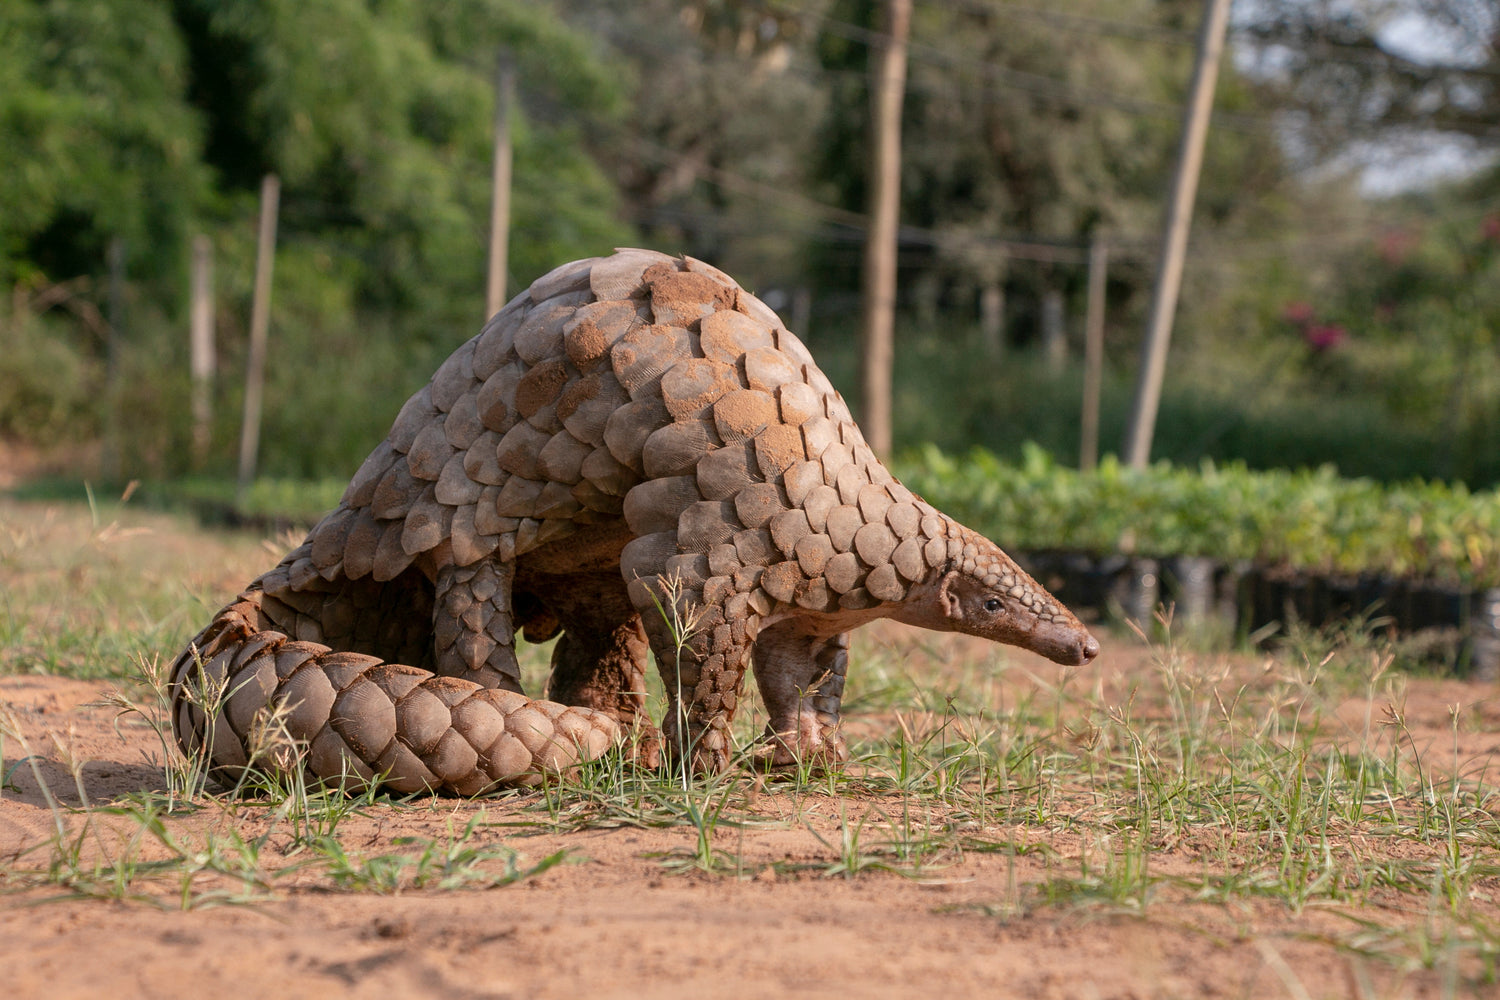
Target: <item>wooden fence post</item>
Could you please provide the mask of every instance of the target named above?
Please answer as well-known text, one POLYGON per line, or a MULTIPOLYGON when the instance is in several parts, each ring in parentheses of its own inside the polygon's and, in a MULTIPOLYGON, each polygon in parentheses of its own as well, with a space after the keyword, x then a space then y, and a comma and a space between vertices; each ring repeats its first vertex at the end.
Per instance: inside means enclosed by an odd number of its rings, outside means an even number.
POLYGON ((213 410, 212 403, 212 380, 216 364, 214 332, 213 279, 213 257, 212 242, 207 235, 199 234, 193 239, 191 265, 190 351, 192 442, 194 462, 200 464, 206 459, 210 447, 213 410))
POLYGON ((1086 472, 1097 467, 1098 453, 1100 402, 1102 380, 1103 346, 1106 289, 1107 247, 1101 240, 1096 239, 1090 244, 1087 280, 1087 307, 1085 327, 1084 370, 1083 395, 1080 429, 1080 469, 1086 472))
POLYGON ((1053 373, 1060 373, 1067 362, 1066 314, 1064 297, 1061 289, 1049 283, 1042 293, 1040 316, 1040 337, 1042 353, 1048 367, 1053 373))
POLYGON ((1005 295, 1003 281, 998 277, 992 280, 986 278, 979 291, 980 335, 987 357, 998 360, 1004 353, 1005 295))
POLYGON ((509 52, 502 48, 498 53, 495 88, 494 143, 492 169, 492 207, 486 295, 486 320, 498 313, 505 303, 508 265, 508 237, 512 180, 513 148, 511 124, 511 110, 515 100, 515 71, 509 52))
POLYGON ((121 414, 119 410, 120 404, 122 356, 123 352, 127 245, 124 237, 116 236, 110 240, 107 250, 108 281, 107 300, 106 388, 105 393, 106 418, 101 465, 101 471, 104 479, 111 482, 119 480, 122 470, 121 414))
POLYGON ((237 504, 243 506, 250 486, 256 474, 262 408, 280 186, 278 175, 268 174, 263 179, 261 191, 256 270, 252 307, 249 350, 237 479, 237 504))

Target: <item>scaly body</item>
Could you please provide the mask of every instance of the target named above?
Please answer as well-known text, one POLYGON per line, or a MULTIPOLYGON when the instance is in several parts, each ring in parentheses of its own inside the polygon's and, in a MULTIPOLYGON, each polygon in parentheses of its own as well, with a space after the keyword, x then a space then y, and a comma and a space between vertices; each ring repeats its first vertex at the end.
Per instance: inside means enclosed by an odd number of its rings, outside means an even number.
POLYGON ((838 717, 851 628, 880 617, 1022 645, 1064 663, 1087 663, 1099 648, 1081 624, 994 545, 909 493, 870 452, 843 401, 802 345, 769 309, 716 269, 691 259, 631 250, 563 266, 535 282, 449 358, 397 416, 390 434, 356 473, 341 502, 295 550, 218 615, 173 666, 173 723, 181 743, 228 771, 244 765, 261 710, 283 704, 289 735, 308 746, 307 767, 320 778, 384 779, 398 790, 443 789, 472 794, 500 784, 522 783, 604 751, 630 727, 644 729, 644 670, 649 645, 663 674, 670 704, 662 724, 667 750, 689 753, 698 771, 722 768, 730 758, 729 726, 751 668, 769 715, 766 740, 773 763, 845 758, 838 717), (560 632, 545 701, 523 696, 514 648, 515 632, 537 640, 560 632), (199 666, 230 694, 211 718, 194 695, 199 666))

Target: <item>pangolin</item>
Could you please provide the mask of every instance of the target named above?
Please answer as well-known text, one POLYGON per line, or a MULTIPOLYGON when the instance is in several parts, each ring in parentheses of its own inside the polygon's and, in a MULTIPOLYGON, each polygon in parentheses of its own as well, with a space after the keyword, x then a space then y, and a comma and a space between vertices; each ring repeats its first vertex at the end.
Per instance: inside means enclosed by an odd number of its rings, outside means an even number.
POLYGON ((730 725, 751 667, 769 718, 762 753, 773 765, 846 759, 838 718, 851 628, 878 618, 982 636, 1076 665, 1093 659, 1099 645, 1079 621, 992 543, 906 490, 868 448, 842 397, 772 310, 709 264, 642 250, 620 250, 610 256, 568 263, 539 278, 452 355, 402 408, 389 434, 354 475, 340 503, 278 564, 223 609, 176 660, 171 675, 172 723, 185 752, 205 751, 221 777, 243 769, 264 742, 268 708, 280 706, 280 732, 305 752, 268 758, 267 767, 299 759, 314 778, 473 794, 503 785, 531 783, 605 752, 633 728, 646 757, 657 756, 644 698, 646 649, 655 654, 668 698, 660 739, 669 754, 701 772, 724 768, 731 759, 730 725), (538 641, 559 633, 544 701, 522 694, 514 636, 538 641))

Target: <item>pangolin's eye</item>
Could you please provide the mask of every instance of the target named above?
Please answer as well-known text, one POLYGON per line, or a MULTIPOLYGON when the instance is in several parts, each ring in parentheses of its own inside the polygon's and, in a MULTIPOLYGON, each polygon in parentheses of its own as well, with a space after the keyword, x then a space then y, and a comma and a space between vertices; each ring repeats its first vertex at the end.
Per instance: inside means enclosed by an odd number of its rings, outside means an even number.
POLYGON ((991 597, 984 602, 984 609, 991 613, 999 611, 1001 607, 1001 601, 997 598, 991 597))

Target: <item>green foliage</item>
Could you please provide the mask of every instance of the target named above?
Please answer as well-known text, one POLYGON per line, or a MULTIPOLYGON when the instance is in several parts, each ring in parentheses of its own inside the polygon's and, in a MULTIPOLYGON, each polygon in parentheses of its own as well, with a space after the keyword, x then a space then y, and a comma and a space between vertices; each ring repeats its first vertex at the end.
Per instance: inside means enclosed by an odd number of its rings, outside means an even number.
MULTIPOLYGON (((1415 478, 1462 479, 1474 487, 1500 482, 1500 446, 1484 450, 1483 439, 1448 433, 1443 423, 1413 417, 1371 393, 1330 390, 1320 369, 1305 365, 1308 351, 1291 333, 1279 332, 1224 346, 1219 342, 1186 343, 1174 351, 1161 402, 1152 455, 1180 465, 1196 465, 1201 461, 1240 462, 1257 469, 1335 466, 1342 475, 1392 482, 1415 478), (1460 454, 1473 456, 1462 475, 1453 458, 1460 454)), ((1030 350, 1014 350, 997 357, 986 353, 974 327, 901 322, 893 393, 897 451, 930 443, 949 453, 980 446, 1007 460, 1020 461, 1025 441, 1034 441, 1052 454, 1069 459, 1077 455, 1083 378, 1081 363, 1054 365, 1030 350)), ((1116 448, 1136 392, 1132 354, 1111 344, 1103 377, 1100 421, 1102 450, 1116 448)), ((858 409, 857 341, 847 323, 817 326, 808 343, 826 373, 858 409)), ((1474 397, 1476 407, 1488 399, 1500 414, 1500 394, 1474 397)), ((1390 378, 1399 379, 1402 369, 1391 368, 1390 378)))
MULTIPOLYGON (((216 128, 234 135, 208 149, 230 190, 253 191, 260 171, 246 171, 245 160, 282 174, 288 243, 306 242, 306 252, 345 258, 339 268, 361 305, 393 308, 449 323, 473 316, 483 274, 483 249, 489 210, 493 71, 496 47, 505 43, 519 53, 524 99, 564 103, 567 123, 611 112, 619 103, 618 90, 584 44, 541 7, 493 0, 437 5, 398 3, 373 6, 350 0, 227 5, 182 0, 181 14, 199 40, 198 71, 232 75, 242 86, 217 90, 210 108, 216 128), (205 65, 210 54, 234 56, 229 67, 205 65)), ((583 151, 577 125, 524 120, 515 127, 514 271, 533 277, 565 257, 598 251, 627 232, 614 221, 608 184, 583 151)))
POLYGON ((820 122, 829 112, 829 80, 820 70, 812 50, 828 0, 768 3, 752 0, 640 0, 625 5, 611 0, 558 0, 569 23, 592 34, 626 78, 630 99, 618 122, 590 138, 598 156, 610 165, 628 215, 639 222, 649 245, 671 252, 684 252, 713 262, 753 289, 805 282, 802 245, 821 223, 814 202, 824 200, 812 176, 820 122))
POLYGON ((1500 15, 1489 0, 1356 0, 1335 4, 1312 4, 1291 0, 1272 0, 1246 11, 1239 28, 1242 59, 1255 62, 1259 86, 1301 120, 1303 157, 1370 156, 1374 138, 1394 137, 1399 147, 1420 136, 1423 145, 1454 147, 1454 139, 1466 140, 1467 151, 1494 150, 1496 137, 1492 126, 1500 99, 1495 73, 1500 54, 1496 39, 1500 15))
MULTIPOLYGON (((1072 248, 1094 237, 1134 244, 1158 229, 1164 181, 1175 153, 1192 50, 1187 32, 1199 16, 1197 3, 1132 0, 1080 0, 1058 15, 1010 4, 919 4, 913 9, 902 146, 902 267, 967 307, 978 287, 1001 286, 1026 308, 1046 289, 1082 289, 1084 272, 1069 259, 1072 248), (1062 245, 1054 258, 1006 247, 1006 239, 1062 245), (1109 31, 1109 25, 1135 25, 1136 32, 1109 31)), ((817 48, 827 74, 832 112, 824 117, 819 176, 844 209, 866 210, 868 56, 881 5, 858 0, 834 2, 817 48)), ((1199 226, 1209 230, 1242 227, 1266 191, 1281 174, 1279 149, 1266 132, 1244 130, 1214 137, 1215 170, 1205 178, 1199 226)), ((1112 293, 1118 301, 1143 295, 1151 280, 1149 269, 1117 252, 1112 293)), ((1217 103, 1222 110, 1254 111, 1255 98, 1225 66, 1217 103)), ((832 273, 849 274, 856 257, 837 245, 818 255, 832 273)), ((1024 336, 1031 323, 1015 323, 1024 336)))
POLYGON ((481 325, 488 216, 496 49, 506 45, 518 64, 520 106, 514 110, 514 177, 510 258, 513 289, 562 261, 632 242, 609 177, 586 149, 586 139, 624 107, 621 76, 585 35, 563 24, 549 6, 509 0, 474 0, 438 5, 319 0, 309 3, 223 4, 197 0, 100 4, 49 0, 0 6, 0 280, 12 314, 0 313, 0 432, 44 445, 115 431, 126 475, 178 474, 192 467, 183 322, 187 239, 196 231, 213 239, 221 384, 216 387, 211 470, 224 472, 235 448, 255 248, 253 223, 260 177, 274 171, 283 179, 261 467, 273 474, 317 475, 351 470, 433 366, 481 325), (126 249, 117 377, 106 381, 105 250, 118 237, 126 249))
POLYGON ((203 118, 186 100, 189 60, 166 5, 145 0, 125 0, 104 4, 75 0, 51 0, 45 3, 8 3, 0 7, 0 177, 0 284, 36 281, 43 273, 57 280, 102 270, 105 246, 113 236, 126 239, 132 271, 158 281, 175 275, 187 226, 207 192, 209 176, 201 161, 203 118))
POLYGON ((71 346, 67 333, 56 324, 33 321, 0 328, 0 436, 27 439, 45 447, 84 437, 97 431, 99 414, 91 391, 102 382, 102 363, 71 346))
POLYGON ((1078 550, 1098 553, 1131 552, 1154 556, 1211 555, 1228 560, 1251 560, 1319 571, 1430 577, 1488 586, 1500 583, 1500 491, 1470 492, 1465 486, 1419 481, 1387 486, 1368 479, 1342 479, 1331 469, 1256 472, 1237 462, 1221 465, 1205 461, 1196 471, 1159 463, 1146 470, 1132 470, 1108 456, 1092 474, 1061 467, 1039 448, 1028 445, 1023 462, 1011 465, 979 449, 958 460, 929 447, 897 466, 905 482, 919 494, 972 527, 1017 548, 1078 550))
MULTIPOLYGON (((1465 213, 1432 219, 1406 205, 1387 230, 1357 243, 1341 260, 1343 274, 1315 309, 1304 335, 1317 331, 1343 330, 1347 339, 1308 362, 1329 392, 1375 400, 1410 424, 1435 430, 1433 445, 1449 476, 1475 482, 1492 482, 1500 440, 1500 370, 1496 317, 1500 315, 1500 215, 1465 213)), ((1500 178, 1482 180, 1473 192, 1476 196, 1500 178)), ((1451 196, 1461 204, 1468 200, 1460 191, 1451 196)))
MULTIPOLYGON (((709 259, 760 292, 810 288, 814 348, 839 385, 853 383, 852 295, 859 238, 848 213, 863 211, 868 59, 877 6, 868 2, 517 0, 261 3, 44 0, 0 6, 0 337, 0 433, 46 447, 113 435, 124 478, 228 473, 236 450, 255 247, 256 188, 267 171, 284 181, 260 469, 275 478, 345 477, 385 432, 404 399, 479 325, 488 216, 493 69, 500 46, 513 55, 519 78, 510 256, 512 289, 566 260, 642 241, 709 259), (189 445, 184 250, 195 232, 213 240, 219 354, 211 447, 201 460, 189 445), (107 379, 106 248, 120 236, 127 251, 120 355, 107 379)), ((1008 340, 1033 340, 1038 296, 1065 291, 1073 318, 1083 314, 1083 267, 1020 259, 995 242, 1013 236, 1072 245, 1095 235, 1111 240, 1104 435, 1123 426, 1164 176, 1173 156, 1198 4, 1186 1, 1081 0, 1063 14, 1006 3, 915 6, 904 127, 902 295, 917 321, 901 324, 896 408, 899 443, 990 448, 1011 457, 1026 438, 1061 456, 1074 447, 1078 376, 1013 351, 976 365, 975 290, 1004 288, 1008 340)), ((1254 467, 1336 464, 1343 474, 1500 483, 1500 372, 1492 320, 1500 309, 1496 236, 1474 207, 1495 204, 1497 174, 1430 201, 1378 205, 1386 230, 1363 223, 1372 208, 1336 185, 1291 184, 1266 105, 1265 79, 1224 68, 1155 453, 1179 463, 1239 459, 1254 467), (1315 324, 1348 332, 1337 349, 1314 349, 1284 311, 1290 302, 1313 302, 1315 324)), ((1290 8, 1272 3, 1261 20, 1281 24, 1290 8)))

